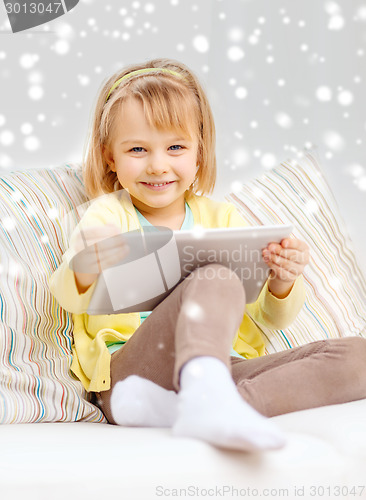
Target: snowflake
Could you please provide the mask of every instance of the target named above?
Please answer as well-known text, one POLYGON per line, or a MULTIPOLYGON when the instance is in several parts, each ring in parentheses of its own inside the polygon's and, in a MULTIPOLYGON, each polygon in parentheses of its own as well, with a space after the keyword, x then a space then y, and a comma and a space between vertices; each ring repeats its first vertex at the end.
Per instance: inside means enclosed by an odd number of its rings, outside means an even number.
POLYGON ((40 142, 38 138, 34 136, 28 136, 24 141, 24 148, 28 151, 35 151, 39 149, 40 147, 40 142))
POLYGON ((318 100, 324 102, 330 101, 332 98, 332 91, 329 87, 325 86, 321 86, 316 90, 316 94, 315 94, 318 100))
POLYGON ((39 100, 43 97, 44 93, 44 91, 42 87, 38 85, 32 85, 29 89, 28 94, 31 100, 39 100))
POLYGON ((238 87, 235 91, 235 96, 239 99, 243 99, 247 97, 248 93, 247 89, 243 87, 238 87))
POLYGON ((22 55, 19 62, 20 66, 24 69, 29 69, 33 67, 39 60, 39 55, 35 54, 28 54, 28 53, 22 55))
POLYGON ((184 305, 183 307, 183 311, 186 316, 190 319, 194 321, 202 321, 204 318, 204 312, 202 308, 198 303, 192 301, 187 301, 184 305))
POLYGON ((68 53, 70 49, 70 45, 68 41, 61 39, 56 42, 53 47, 54 51, 59 55, 64 55, 68 53))
POLYGON ((338 95, 338 101, 342 106, 346 106, 351 105, 354 99, 352 92, 346 90, 342 90, 338 95))
POLYGON ((311 199, 306 202, 306 206, 307 210, 311 213, 314 213, 318 211, 319 210, 319 206, 317 201, 315 199, 311 199))
POLYGON ((282 128, 287 129, 291 128, 293 125, 293 121, 291 117, 287 114, 283 112, 280 112, 276 114, 275 119, 276 123, 282 128))
POLYGON ((197 35, 193 40, 193 45, 196 50, 201 53, 204 53, 208 51, 209 49, 209 42, 206 36, 202 35, 197 35))
POLYGON ((0 135, 0 144, 2 144, 4 146, 9 146, 14 143, 15 138, 13 132, 12 132, 8 130, 4 130, 0 135))
POLYGON ((345 22, 343 16, 341 15, 335 15, 331 17, 328 24, 328 29, 330 30, 337 31, 341 30, 344 26, 345 22))
POLYGON ((338 132, 334 131, 326 131, 323 137, 324 142, 328 148, 329 148, 335 151, 339 151, 343 150, 345 145, 345 141, 344 139, 338 132))
POLYGON ((229 48, 227 53, 228 57, 230 60, 235 62, 241 60, 244 56, 245 55, 243 50, 239 47, 237 46, 233 46, 229 48))

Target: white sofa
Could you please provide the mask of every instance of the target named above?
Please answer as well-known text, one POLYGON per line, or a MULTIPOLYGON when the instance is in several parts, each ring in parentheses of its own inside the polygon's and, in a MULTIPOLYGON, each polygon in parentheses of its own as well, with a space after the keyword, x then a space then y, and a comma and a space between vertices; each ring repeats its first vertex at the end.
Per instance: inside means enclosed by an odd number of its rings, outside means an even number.
MULTIPOLYGON (((79 167, 66 165, 56 169, 15 172, 0 177, 0 417, 0 500, 37 499, 149 499, 178 497, 241 498, 263 497, 345 499, 366 498, 366 400, 303 411, 276 417, 275 422, 286 433, 288 444, 281 450, 255 454, 223 451, 196 440, 171 437, 169 429, 127 428, 108 425, 97 407, 92 405, 81 385, 70 372, 72 326, 69 315, 55 303, 47 287, 48 277, 56 267, 67 244, 68 231, 77 221, 86 200, 79 167)), ((306 275, 307 291, 306 305, 293 326, 283 331, 263 331, 269 353, 324 338, 346 335, 366 335, 366 284, 353 255, 352 246, 332 195, 314 157, 309 154, 300 162, 285 162, 274 170, 246 184, 243 189, 228 196, 250 223, 256 224, 292 221, 296 227, 294 233, 307 240, 312 248, 312 260, 306 275)))
POLYGON ((253 454, 218 450, 200 441, 172 437, 168 429, 127 428, 82 422, 5 425, 0 428, 1 453, 0 482, 1 500, 55 500, 74 499, 145 500, 178 497, 241 498, 256 497, 349 499, 366 498, 366 400, 298 412, 273 418, 277 425, 286 432, 288 443, 282 450, 253 454))

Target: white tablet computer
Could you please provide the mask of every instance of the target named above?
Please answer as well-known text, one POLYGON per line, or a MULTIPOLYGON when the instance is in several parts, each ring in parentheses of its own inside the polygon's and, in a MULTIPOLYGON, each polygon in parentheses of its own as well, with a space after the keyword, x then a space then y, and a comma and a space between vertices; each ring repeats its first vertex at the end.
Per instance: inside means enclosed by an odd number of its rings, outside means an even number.
MULTIPOLYGON (((273 225, 252 227, 205 229, 197 227, 191 230, 172 231, 165 228, 144 228, 144 232, 134 231, 118 235, 125 240, 130 248, 130 252, 120 263, 103 271, 99 276, 87 311, 88 315, 127 313, 134 312, 151 311, 186 277, 195 269, 210 263, 219 263, 228 267, 238 275, 245 287, 247 303, 255 302, 269 274, 269 269, 262 257, 262 250, 271 242, 279 242, 284 238, 288 237, 293 229, 291 225, 273 225)), ((208 274, 213 271, 207 268, 208 274)))

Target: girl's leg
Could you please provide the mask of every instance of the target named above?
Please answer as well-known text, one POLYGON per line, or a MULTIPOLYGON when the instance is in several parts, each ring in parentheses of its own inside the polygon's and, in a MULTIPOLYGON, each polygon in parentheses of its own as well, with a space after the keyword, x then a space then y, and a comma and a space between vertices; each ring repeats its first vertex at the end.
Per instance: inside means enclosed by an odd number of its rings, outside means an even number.
POLYGON ((242 361, 238 358, 232 358, 232 375, 241 396, 254 408, 263 415, 269 417, 305 409, 341 403, 366 398, 366 339, 359 337, 347 337, 314 342, 300 347, 254 359, 242 361))
POLYGON ((131 375, 137 375, 169 391, 179 391, 178 415, 173 428, 174 435, 198 438, 219 446, 244 450, 253 450, 283 446, 283 438, 271 422, 250 407, 241 397, 236 388, 230 372, 230 351, 233 338, 242 320, 245 303, 245 293, 239 278, 224 266, 213 264, 196 270, 165 299, 144 322, 125 345, 111 357, 111 390, 100 393, 102 409, 110 423, 133 425, 129 413, 129 403, 120 398, 119 387, 131 375))
MULTIPOLYGON (((109 423, 117 423, 112 415, 111 402, 112 394, 118 392, 116 385, 131 375, 135 375, 150 381, 164 389, 177 392, 179 388, 179 374, 182 367, 188 360, 198 356, 212 356, 221 360, 230 371, 230 351, 233 338, 241 322, 245 305, 245 295, 243 287, 236 275, 224 266, 213 264, 195 270, 192 274, 176 287, 170 295, 154 309, 150 315, 135 332, 125 345, 111 356, 111 386, 110 390, 99 393, 99 403, 109 423)), ((134 379, 128 379, 127 393, 133 386, 134 379)), ((137 390, 142 393, 141 385, 137 390)), ((123 387, 121 392, 126 392, 123 387)))

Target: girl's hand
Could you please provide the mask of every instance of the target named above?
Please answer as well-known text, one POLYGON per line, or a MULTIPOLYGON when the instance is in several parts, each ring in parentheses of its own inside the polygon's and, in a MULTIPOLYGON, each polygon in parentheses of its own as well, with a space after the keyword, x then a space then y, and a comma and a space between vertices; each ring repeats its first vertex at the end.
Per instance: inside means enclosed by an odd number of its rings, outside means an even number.
POLYGON ((74 246, 76 253, 71 262, 71 267, 75 272, 88 273, 95 273, 100 274, 103 270, 116 264, 122 260, 128 254, 128 247, 122 235, 121 231, 117 226, 111 225, 106 225, 102 226, 88 227, 81 230, 78 234, 75 241, 74 246))
POLYGON ((75 255, 69 263, 70 268, 74 271, 75 279, 77 287, 80 293, 84 293, 97 278, 102 271, 120 262, 129 253, 129 248, 125 241, 119 227, 112 225, 83 228, 78 234, 74 243, 75 255))
POLYGON ((306 242, 298 239, 290 238, 286 238, 279 244, 275 243, 271 243, 262 252, 263 258, 270 268, 271 272, 269 279, 269 289, 273 295, 279 298, 283 298, 288 295, 297 277, 301 275, 305 267, 309 262, 309 247, 306 242))

